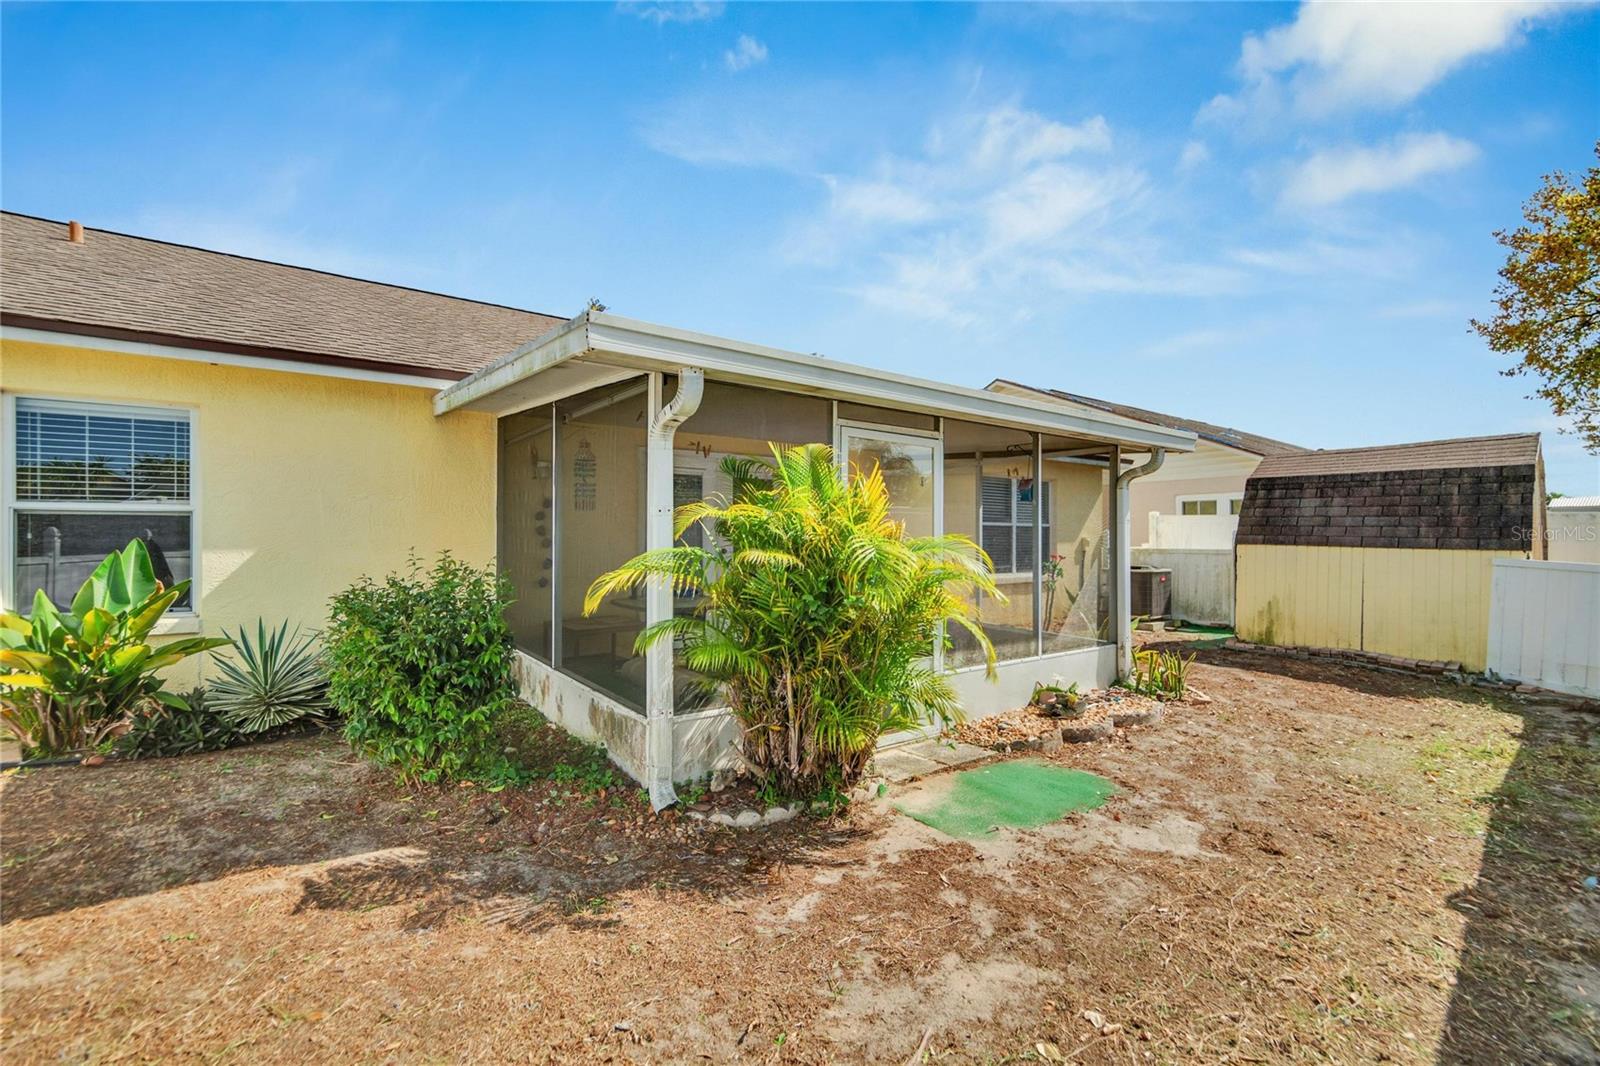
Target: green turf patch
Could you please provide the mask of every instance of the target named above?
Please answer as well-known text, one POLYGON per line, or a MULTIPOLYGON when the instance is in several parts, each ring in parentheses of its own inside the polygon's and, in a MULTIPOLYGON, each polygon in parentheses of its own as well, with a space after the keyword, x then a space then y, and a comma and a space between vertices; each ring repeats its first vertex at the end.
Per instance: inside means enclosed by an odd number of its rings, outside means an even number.
POLYGON ((1111 781, 1094 774, 1056 766, 1039 759, 1008 760, 932 780, 896 806, 903 814, 954 837, 982 837, 1001 826, 1021 829, 1034 828, 1057 821, 1070 812, 1093 809, 1102 805, 1117 790, 1111 781))

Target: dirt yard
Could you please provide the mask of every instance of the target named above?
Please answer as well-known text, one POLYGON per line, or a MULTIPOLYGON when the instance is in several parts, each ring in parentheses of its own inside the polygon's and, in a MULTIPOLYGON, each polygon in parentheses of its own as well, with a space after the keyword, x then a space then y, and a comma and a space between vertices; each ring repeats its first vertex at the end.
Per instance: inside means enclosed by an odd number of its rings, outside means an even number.
POLYGON ((1581 883, 1600 870, 1600 716, 1497 700, 1439 682, 1212 649, 1191 672, 1212 704, 1171 706, 1162 725, 1045 756, 1113 779, 1121 791, 1105 807, 1039 830, 957 842, 892 811, 893 795, 837 818, 738 833, 646 815, 637 792, 562 759, 556 737, 528 738, 558 780, 527 790, 405 791, 324 736, 177 760, 13 774, 3 784, 3 1037, 5 1062, 191 1059, 226 1061, 1081 1062, 1594 1062, 1600 1055, 1600 892, 1581 883))

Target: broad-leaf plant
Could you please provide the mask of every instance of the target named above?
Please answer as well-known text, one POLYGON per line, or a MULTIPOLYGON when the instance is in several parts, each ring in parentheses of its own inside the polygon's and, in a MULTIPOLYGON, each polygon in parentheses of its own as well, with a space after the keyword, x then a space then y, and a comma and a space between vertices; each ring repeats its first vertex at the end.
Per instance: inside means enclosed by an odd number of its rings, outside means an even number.
POLYGON ((157 672, 192 655, 230 643, 225 637, 196 637, 155 644, 150 637, 158 622, 190 586, 187 580, 166 588, 156 577, 146 546, 137 538, 121 551, 112 551, 83 584, 65 611, 38 590, 29 616, 0 611, 0 726, 19 741, 27 757, 54 757, 90 751, 127 729, 133 715, 153 701, 183 708, 183 698, 165 690, 157 672))

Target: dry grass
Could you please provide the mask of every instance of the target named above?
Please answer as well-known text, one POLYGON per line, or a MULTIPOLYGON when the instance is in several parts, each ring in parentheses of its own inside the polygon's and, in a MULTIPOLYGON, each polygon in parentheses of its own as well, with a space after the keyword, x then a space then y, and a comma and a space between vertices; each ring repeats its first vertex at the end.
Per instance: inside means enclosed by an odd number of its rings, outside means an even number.
POLYGON ((1600 1052, 1600 894, 1578 887, 1600 857, 1600 756, 1593 717, 1487 699, 1448 686, 1339 667, 1209 651, 1192 673, 1213 704, 1170 707, 1164 724, 1050 756, 1115 779, 1123 793, 1104 808, 1039 831, 957 843, 875 804, 835 822, 804 821, 745 835, 648 816, 636 794, 572 772, 528 790, 404 792, 323 737, 167 762, 10 776, 4 786, 3 1054, 8 1062, 70 1059, 687 1061, 1016 1061, 1057 1057, 1076 1062, 1592 1061, 1600 1052))

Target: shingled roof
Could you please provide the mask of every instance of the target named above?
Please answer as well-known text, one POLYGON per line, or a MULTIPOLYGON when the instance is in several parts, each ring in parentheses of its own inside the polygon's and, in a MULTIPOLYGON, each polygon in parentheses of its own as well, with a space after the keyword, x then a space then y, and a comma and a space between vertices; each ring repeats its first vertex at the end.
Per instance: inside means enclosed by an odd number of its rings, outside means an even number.
POLYGON ((1516 465, 1535 463, 1539 453, 1539 437, 1537 433, 1463 438, 1359 448, 1307 451, 1265 459, 1256 469, 1254 476, 1261 477, 1516 465))
POLYGON ((1203 439, 1263 457, 1303 452, 1299 446, 1233 428, 1054 389, 1039 388, 1004 379, 996 379, 987 387, 1008 386, 1160 426, 1190 431, 1203 439))
POLYGON ((520 309, 91 228, 82 243, 69 242, 67 224, 10 212, 0 213, 0 322, 10 325, 375 370, 388 370, 454 381, 560 324, 564 319, 520 309))
POLYGON ((1265 459, 1247 481, 1235 543, 1377 548, 1420 548, 1474 550, 1529 550, 1537 509, 1544 505, 1538 434, 1520 434, 1306 453, 1265 459))

